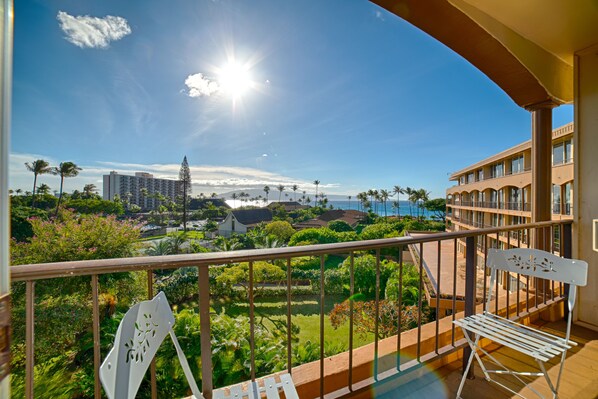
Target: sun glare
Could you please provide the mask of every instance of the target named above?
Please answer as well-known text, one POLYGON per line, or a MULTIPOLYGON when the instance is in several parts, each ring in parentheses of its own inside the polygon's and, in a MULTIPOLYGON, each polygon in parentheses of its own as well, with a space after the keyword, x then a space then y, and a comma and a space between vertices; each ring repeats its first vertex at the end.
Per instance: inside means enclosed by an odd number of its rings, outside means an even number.
POLYGON ((251 79, 247 70, 244 66, 234 63, 230 63, 219 70, 219 83, 223 91, 227 92, 234 98, 241 97, 251 86, 251 79))

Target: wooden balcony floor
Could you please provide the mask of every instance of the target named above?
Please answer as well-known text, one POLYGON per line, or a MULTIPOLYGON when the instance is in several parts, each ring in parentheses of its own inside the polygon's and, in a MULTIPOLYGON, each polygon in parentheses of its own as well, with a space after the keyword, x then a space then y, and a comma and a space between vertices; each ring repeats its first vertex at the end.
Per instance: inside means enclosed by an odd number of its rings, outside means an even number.
MULTIPOLYGON (((559 394, 559 399, 593 399, 598 398, 598 332, 574 325, 572 331, 572 339, 579 345, 569 351, 563 373, 559 394)), ((418 379, 377 397, 382 399, 401 398, 410 399, 439 398, 455 398, 461 378, 461 361, 445 366, 418 379)), ((478 365, 475 369, 475 379, 466 381, 462 395, 463 399, 496 399, 518 397, 495 384, 485 380, 483 374, 478 365)), ((509 368, 537 370, 536 363, 530 358, 520 354, 508 348, 495 346, 490 353, 509 368)), ((496 376, 497 380, 526 397, 531 398, 538 397, 528 388, 524 388, 511 376, 496 376)), ((553 398, 543 377, 528 378, 534 388, 548 398, 553 398)), ((543 325, 540 329, 554 334, 564 336, 565 322, 557 322, 543 325)), ((553 360, 548 367, 551 378, 555 379, 558 372, 558 360, 553 360)))

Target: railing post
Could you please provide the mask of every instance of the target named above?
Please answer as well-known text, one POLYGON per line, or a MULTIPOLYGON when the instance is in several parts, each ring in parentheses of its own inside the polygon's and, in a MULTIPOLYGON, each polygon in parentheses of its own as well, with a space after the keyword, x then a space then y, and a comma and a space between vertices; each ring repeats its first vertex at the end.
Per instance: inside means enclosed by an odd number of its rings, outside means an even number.
MULTIPOLYGON (((572 224, 562 224, 561 227, 561 231, 560 244, 563 258, 572 259, 572 224)), ((567 305, 567 301, 564 301, 564 319, 568 321, 569 314, 569 310, 567 305)), ((564 295, 567 299, 569 295, 570 284, 564 284, 564 295)))
POLYGON ((210 303, 209 280, 209 269, 206 265, 198 268, 200 321, 201 356, 202 368, 201 366, 202 378, 202 388, 203 394, 206 399, 212 399, 213 380, 212 369, 211 329, 210 322, 210 303))
MULTIPOLYGON (((476 269, 475 258, 476 253, 475 236, 466 237, 466 270, 465 293, 465 317, 473 315, 475 310, 476 295, 475 288, 476 269)), ((471 348, 468 346, 463 349, 463 370, 465 370, 469 358, 471 354, 471 348)), ((474 363, 472 363, 469 369, 467 378, 472 379, 474 378, 474 363)))

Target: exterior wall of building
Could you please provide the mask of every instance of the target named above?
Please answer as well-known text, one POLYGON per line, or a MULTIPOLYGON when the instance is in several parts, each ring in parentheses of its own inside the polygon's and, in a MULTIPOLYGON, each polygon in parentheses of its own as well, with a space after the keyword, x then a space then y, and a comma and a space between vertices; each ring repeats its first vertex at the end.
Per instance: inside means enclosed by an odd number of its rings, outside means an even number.
MULTIPOLYGON (((447 189, 447 221, 450 230, 456 231, 460 230, 531 223, 531 142, 528 141, 479 162, 451 175, 450 180, 455 181, 456 185, 447 189)), ((552 172, 553 192, 553 220, 571 220, 573 216, 574 166, 573 159, 573 123, 553 130, 553 168, 552 172)), ((510 243, 514 245, 520 241, 526 246, 528 238, 526 232, 513 232, 510 237, 499 237, 499 246, 504 248, 510 243)), ((489 245, 497 247, 496 238, 489 238, 489 245)), ((484 248, 484 243, 479 243, 480 254, 484 248)), ((461 242, 458 249, 463 250, 464 246, 461 242)))
POLYGON ((234 216, 231 211, 224 220, 220 223, 218 227, 218 231, 219 235, 226 237, 230 237, 234 233, 239 234, 243 234, 247 233, 247 226, 239 222, 234 216))
POLYGON ((160 201, 149 196, 158 193, 174 201, 178 192, 180 182, 176 180, 162 179, 158 179, 147 173, 138 173, 134 176, 126 175, 121 175, 115 172, 103 176, 103 198, 107 200, 112 200, 116 194, 123 198, 127 198, 130 203, 138 206, 143 210, 150 210, 155 209, 160 205, 160 201), (148 195, 144 196, 140 190, 147 189, 148 195))
POLYGON ((593 251, 593 219, 598 219, 598 186, 596 182, 598 177, 598 121, 596 110, 598 110, 598 73, 598 43, 576 54, 575 61, 575 113, 574 118, 576 126, 574 138, 581 145, 574 147, 576 181, 575 190, 575 222, 573 226, 573 257, 585 260, 589 265, 587 286, 580 288, 577 310, 577 317, 585 326, 598 330, 598 252, 593 251))

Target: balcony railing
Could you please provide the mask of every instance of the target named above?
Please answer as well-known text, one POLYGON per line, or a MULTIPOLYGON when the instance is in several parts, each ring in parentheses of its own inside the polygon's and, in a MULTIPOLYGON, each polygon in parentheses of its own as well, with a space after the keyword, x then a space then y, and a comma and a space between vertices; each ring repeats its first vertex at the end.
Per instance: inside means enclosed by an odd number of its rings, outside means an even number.
MULTIPOLYGON (((497 245, 499 235, 504 234, 510 246, 519 246, 523 234, 544 237, 549 247, 544 249, 554 251, 558 247, 561 256, 571 257, 571 222, 558 222, 546 222, 487 229, 427 234, 414 237, 405 237, 309 246, 213 253, 98 260, 13 266, 11 270, 13 282, 25 282, 26 298, 25 372, 26 398, 34 398, 35 334, 35 283, 42 280, 88 276, 92 298, 92 318, 89 322, 93 330, 93 362, 95 373, 95 398, 101 397, 98 369, 101 363, 100 338, 100 276, 132 272, 147 272, 147 289, 149 298, 154 294, 155 270, 162 269, 196 268, 201 336, 196 340, 201 349, 202 389, 206 398, 211 398, 213 386, 210 299, 214 297, 210 290, 209 267, 248 261, 249 275, 247 299, 250 330, 249 338, 251 358, 250 365, 252 379, 256 378, 254 329, 256 325, 255 296, 256 285, 253 279, 253 264, 258 261, 282 261, 286 266, 286 300, 287 313, 286 368, 299 383, 298 390, 301 398, 323 397, 329 393, 341 397, 373 382, 390 379, 465 347, 465 342, 451 321, 480 311, 476 305, 486 300, 488 279, 484 268, 478 270, 475 249, 497 245), (348 350, 342 354, 344 367, 333 364, 339 357, 325 359, 324 345, 325 333, 325 256, 335 254, 350 260, 350 279, 347 296, 352 299, 355 295, 354 260, 364 252, 373 254, 376 260, 375 307, 376 313, 374 338, 367 351, 355 347, 353 304, 350 300, 350 327, 348 333, 348 350), (319 276, 319 359, 316 365, 292 366, 291 326, 293 321, 291 301, 292 297, 292 258, 318 256, 320 265, 319 276), (383 339, 378 334, 381 321, 379 314, 382 295, 380 291, 381 261, 390 257, 399 263, 399 279, 396 306, 402 310, 403 251, 416 247, 414 263, 419 273, 419 294, 417 300, 417 325, 414 330, 404 331, 399 320, 395 336, 383 339), (421 310, 425 300, 434 307, 432 322, 424 324, 421 310), (465 278, 459 270, 463 263, 457 253, 458 241, 465 242, 465 278), (342 378, 326 378, 331 366, 342 369, 342 378), (446 241, 454 251, 446 262, 442 254, 446 241), (429 267, 425 259, 439 259, 435 267, 429 267), (400 353, 412 353, 410 360, 400 353), (398 250, 395 255, 387 255, 390 250, 398 250), (416 339, 403 339, 405 333, 416 339), (397 361, 379 361, 390 357, 397 361), (447 270, 452 279, 445 280, 447 270), (364 369, 370 374, 364 378, 364 369)), ((497 281, 493 307, 504 310, 505 317, 519 317, 541 309, 563 298, 566 292, 561 284, 544 280, 534 284, 514 273, 501 287, 497 281)), ((154 365, 150 370, 151 397, 157 397, 156 370, 154 365)))

